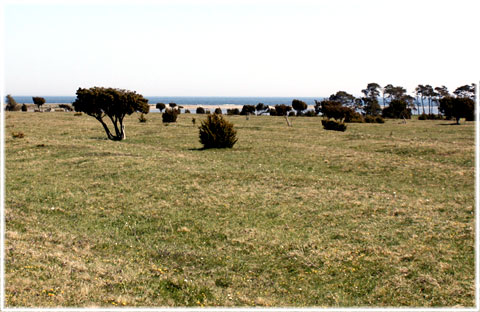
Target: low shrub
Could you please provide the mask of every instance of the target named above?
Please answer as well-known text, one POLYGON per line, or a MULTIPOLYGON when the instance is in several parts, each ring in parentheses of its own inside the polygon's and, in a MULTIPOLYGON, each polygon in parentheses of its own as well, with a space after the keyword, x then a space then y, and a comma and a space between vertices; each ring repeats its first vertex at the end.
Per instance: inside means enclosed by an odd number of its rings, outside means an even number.
POLYGON ((368 123, 382 123, 386 122, 383 120, 385 119, 380 116, 374 116, 369 115, 365 116, 365 122, 368 123))
POLYGON ((345 115, 345 117, 344 122, 349 123, 361 123, 365 122, 364 117, 359 113, 352 110, 351 111, 345 115))
POLYGON ((26 104, 23 104, 21 107, 22 112, 27 112, 28 110, 28 108, 26 104))
POLYGON ((81 112, 76 112, 75 111, 74 116, 82 116, 83 113, 81 112))
POLYGON ((322 124, 325 130, 329 130, 342 131, 342 132, 346 130, 347 126, 342 122, 336 121, 335 120, 323 119, 322 122, 322 124))
POLYGON ((208 110, 205 110, 205 114, 209 114, 207 115, 211 114, 210 110, 206 109, 208 110))
POLYGON ((69 112, 74 110, 73 106, 68 104, 61 104, 60 103, 59 108, 63 108, 65 111, 69 112))
POLYGON ((24 138, 25 136, 23 132, 12 132, 12 137, 15 138, 24 138))
POLYGON ((233 127, 233 124, 223 118, 223 116, 218 114, 214 114, 208 116, 206 120, 202 121, 199 131, 200 141, 203 145, 205 149, 212 148, 232 148, 237 141, 236 135, 236 131, 233 127))
POLYGON ((171 123, 176 122, 178 115, 178 110, 174 109, 166 109, 164 113, 162 113, 162 122, 165 123, 171 123))
POLYGON ((442 120, 443 118, 443 116, 434 114, 428 114, 422 113, 422 114, 418 116, 418 120, 442 120))
POLYGON ((313 117, 317 116, 316 112, 313 110, 308 110, 302 115, 308 117, 313 117))
POLYGON ((240 110, 238 108, 234 108, 232 109, 227 109, 227 115, 238 115, 240 114, 240 110))
POLYGON ((196 110, 196 114, 205 114, 205 109, 202 107, 197 107, 196 110))
POLYGON ((139 119, 139 121, 143 123, 147 122, 147 120, 143 113, 141 113, 138 119, 139 119))
POLYGON ((184 113, 186 114, 190 114, 192 112, 188 109, 185 109, 184 113))
POLYGON ((221 115, 222 114, 222 110, 220 108, 216 108, 214 112, 214 114, 220 114, 221 115))

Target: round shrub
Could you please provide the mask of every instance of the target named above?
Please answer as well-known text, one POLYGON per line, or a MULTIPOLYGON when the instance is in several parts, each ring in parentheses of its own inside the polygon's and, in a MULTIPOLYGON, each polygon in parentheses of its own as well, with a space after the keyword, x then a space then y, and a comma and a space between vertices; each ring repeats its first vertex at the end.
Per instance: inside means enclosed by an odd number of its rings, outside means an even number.
POLYGON ((171 123, 176 122, 178 114, 178 111, 175 109, 166 109, 164 113, 162 115, 162 119, 163 123, 171 123))
POLYGON ((378 123, 385 123, 384 117, 383 119, 381 116, 376 116, 375 118, 375 122, 378 123))
POLYGON ((342 132, 346 130, 346 125, 342 122, 337 121, 333 120, 323 119, 322 122, 322 124, 325 130, 329 130, 342 131, 342 132))
POLYGON ((205 114, 205 109, 202 107, 197 107, 196 110, 196 114, 205 114))
POLYGON ((224 116, 217 114, 208 115, 206 120, 202 121, 201 125, 199 128, 199 133, 200 141, 203 145, 205 149, 210 148, 232 148, 237 141, 236 135, 236 131, 233 127, 233 124, 222 117, 224 116))
POLYGON ((27 112, 28 110, 28 108, 26 104, 23 104, 21 107, 22 112, 27 112))
POLYGON ((222 113, 222 112, 221 108, 216 108, 214 112, 214 114, 218 114, 221 115, 222 113))

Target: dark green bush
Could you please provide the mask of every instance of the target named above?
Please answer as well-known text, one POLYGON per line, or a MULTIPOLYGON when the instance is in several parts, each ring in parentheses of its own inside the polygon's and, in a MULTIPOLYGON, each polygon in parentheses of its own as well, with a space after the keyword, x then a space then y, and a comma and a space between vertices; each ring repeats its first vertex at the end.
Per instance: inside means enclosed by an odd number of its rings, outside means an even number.
POLYGON ((24 112, 27 112, 28 110, 28 108, 26 104, 24 104, 21 106, 21 110, 24 112))
POLYGON ((214 114, 218 114, 221 115, 222 113, 222 112, 221 108, 216 108, 214 112, 214 114))
POLYGON ((345 116, 344 122, 351 123, 361 123, 365 122, 364 117, 359 113, 352 110, 348 110, 345 116))
POLYGON ((366 116, 365 117, 365 122, 368 123, 382 123, 386 122, 384 120, 381 116, 374 116, 368 115, 366 116))
POLYGON ((196 114, 205 114, 205 109, 202 107, 197 107, 196 110, 196 114))
POLYGON ((224 116, 217 114, 212 114, 214 115, 209 115, 205 121, 202 121, 199 131, 200 141, 203 145, 205 149, 210 148, 232 148, 237 141, 236 135, 236 131, 233 127, 233 124, 222 117, 224 116))
POLYGON ((240 115, 250 115, 250 114, 254 115, 255 113, 256 107, 253 105, 244 105, 241 110, 240 115))
POLYGON ((322 124, 325 130, 326 130, 345 131, 347 127, 343 122, 340 122, 335 120, 323 119, 322 122, 322 124))
POLYGON ((427 114, 423 113, 417 117, 419 118, 417 119, 422 120, 442 120, 443 118, 443 116, 434 114, 427 114))
POLYGON ((185 109, 184 113, 186 114, 190 114, 191 113, 189 109, 185 109))
POLYGON ((238 108, 234 108, 232 109, 227 109, 227 115, 238 115, 240 114, 240 110, 238 108))
POLYGON ((166 109, 164 113, 162 115, 162 119, 163 123, 171 123, 176 122, 178 115, 178 110, 174 109, 166 109))
POLYGON ((206 111, 205 109, 205 114, 209 115, 210 114, 211 114, 210 110, 208 108, 206 111))

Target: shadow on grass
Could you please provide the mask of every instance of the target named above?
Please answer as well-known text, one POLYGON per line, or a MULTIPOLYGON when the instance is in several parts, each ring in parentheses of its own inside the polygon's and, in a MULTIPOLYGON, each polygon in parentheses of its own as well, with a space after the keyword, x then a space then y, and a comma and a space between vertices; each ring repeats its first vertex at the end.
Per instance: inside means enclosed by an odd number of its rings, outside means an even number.
POLYGON ((444 126, 450 126, 454 125, 452 126, 458 126, 463 124, 451 123, 441 123, 443 124, 439 124, 437 125, 444 126))

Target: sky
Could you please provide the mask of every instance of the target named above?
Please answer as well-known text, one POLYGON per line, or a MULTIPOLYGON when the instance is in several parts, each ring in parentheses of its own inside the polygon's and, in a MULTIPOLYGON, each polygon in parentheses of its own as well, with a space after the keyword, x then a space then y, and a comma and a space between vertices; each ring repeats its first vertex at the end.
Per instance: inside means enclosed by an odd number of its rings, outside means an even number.
POLYGON ((268 0, 180 1, 154 1, 75 1, 68 5, 59 1, 9 1, 3 6, 3 64, 4 93, 15 95, 74 95, 79 87, 103 86, 134 90, 146 96, 327 96, 341 89, 358 96, 369 82, 404 86, 411 93, 418 84, 445 85, 452 91, 457 87, 480 80, 479 0, 434 0, 364 0, 272 1, 268 0))

